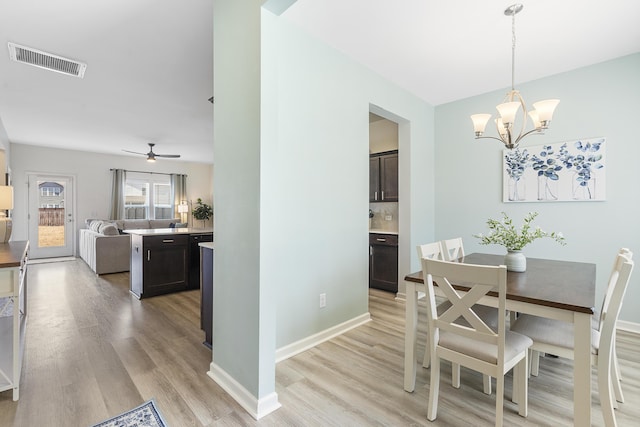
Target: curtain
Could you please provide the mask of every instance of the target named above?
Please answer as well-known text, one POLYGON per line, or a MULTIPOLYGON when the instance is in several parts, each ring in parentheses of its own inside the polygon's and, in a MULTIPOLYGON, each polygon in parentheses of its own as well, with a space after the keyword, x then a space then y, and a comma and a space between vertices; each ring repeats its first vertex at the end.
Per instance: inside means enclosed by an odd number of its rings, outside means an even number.
MULTIPOLYGON (((183 202, 187 202, 187 194, 186 185, 187 175, 179 174, 170 174, 171 183, 171 187, 173 192, 174 208, 174 218, 182 218, 182 214, 178 212, 178 206, 183 202)), ((187 215, 187 223, 188 221, 188 213, 187 215)))
POLYGON ((112 169, 112 188, 110 214, 109 219, 114 220, 125 219, 125 202, 124 197, 125 193, 126 171, 122 169, 112 169))

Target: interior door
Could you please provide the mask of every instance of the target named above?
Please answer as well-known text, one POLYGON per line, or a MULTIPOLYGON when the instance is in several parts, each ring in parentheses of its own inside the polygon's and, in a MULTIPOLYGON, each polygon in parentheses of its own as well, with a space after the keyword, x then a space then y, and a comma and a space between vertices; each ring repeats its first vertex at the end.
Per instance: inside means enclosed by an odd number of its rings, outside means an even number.
POLYGON ((58 175, 28 174, 28 208, 29 212, 28 221, 29 225, 30 257, 34 259, 43 258, 74 256, 75 233, 74 214, 75 210, 74 199, 74 182, 72 176, 58 175))

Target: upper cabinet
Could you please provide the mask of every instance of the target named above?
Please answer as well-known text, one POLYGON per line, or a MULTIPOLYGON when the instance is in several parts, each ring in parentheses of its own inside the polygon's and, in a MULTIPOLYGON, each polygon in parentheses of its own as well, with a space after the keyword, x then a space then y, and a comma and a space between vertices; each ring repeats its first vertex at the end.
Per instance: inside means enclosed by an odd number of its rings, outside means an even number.
POLYGON ((374 154, 370 156, 370 202, 398 202, 398 150, 388 152, 374 154))

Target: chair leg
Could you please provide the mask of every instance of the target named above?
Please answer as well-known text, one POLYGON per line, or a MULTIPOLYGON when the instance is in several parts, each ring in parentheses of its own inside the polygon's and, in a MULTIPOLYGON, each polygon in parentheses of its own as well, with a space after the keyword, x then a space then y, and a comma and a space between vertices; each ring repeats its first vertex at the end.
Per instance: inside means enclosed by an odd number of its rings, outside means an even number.
POLYGON ((530 374, 534 376, 538 376, 539 372, 539 364, 540 352, 535 350, 531 350, 530 361, 530 374))
POLYGON ((460 388, 460 365, 452 362, 451 372, 452 374, 452 386, 457 389, 460 388))
POLYGON ((488 395, 491 395, 492 391, 491 376, 484 374, 483 375, 483 392, 488 395))
POLYGON ((621 383, 621 377, 618 362, 617 354, 614 345, 613 354, 613 365, 611 375, 612 373, 612 378, 615 395, 617 401, 624 404, 624 397, 622 392, 621 383))
POLYGON ((438 402, 439 389, 440 377, 440 357, 435 356, 432 361, 430 380, 430 384, 429 397, 427 418, 431 421, 435 420, 437 416, 438 402))
POLYGON ((425 352, 423 362, 423 367, 425 368, 429 368, 430 362, 430 345, 428 335, 427 338, 425 345, 425 352))
POLYGON ((610 376, 612 368, 611 360, 601 354, 598 358, 597 372, 598 378, 598 390, 603 417, 605 422, 605 426, 609 427, 617 425, 614 413, 614 406, 616 403, 614 399, 613 392, 612 379, 610 376))
POLYGON ((528 417, 528 374, 527 370, 528 364, 528 351, 527 351, 524 358, 514 367, 514 386, 513 395, 517 394, 518 412, 521 417, 528 417))
POLYGON ((504 381, 505 377, 503 373, 503 375, 498 375, 496 379, 496 410, 495 427, 501 427, 503 424, 504 399, 504 381))

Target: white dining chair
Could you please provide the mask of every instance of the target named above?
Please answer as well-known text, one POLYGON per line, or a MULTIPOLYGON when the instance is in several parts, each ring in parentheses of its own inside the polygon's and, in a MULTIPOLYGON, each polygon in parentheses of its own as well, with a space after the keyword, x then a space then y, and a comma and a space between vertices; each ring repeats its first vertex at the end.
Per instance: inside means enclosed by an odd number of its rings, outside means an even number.
MULTIPOLYGON (((606 426, 617 426, 613 408, 617 406, 615 399, 615 383, 620 377, 615 371, 614 363, 615 333, 616 324, 634 264, 631 258, 631 252, 618 252, 609 281, 609 285, 599 318, 598 329, 592 329, 592 335, 591 364, 596 367, 598 378, 598 389, 601 407, 606 426)), ((533 340, 532 351, 548 353, 573 360, 576 356, 573 349, 574 338, 573 325, 567 322, 523 314, 511 325, 511 330, 528 336, 533 340)))
POLYGON ((442 244, 444 256, 444 260, 449 261, 454 261, 464 256, 465 254, 464 250, 463 241, 461 237, 449 239, 442 240, 441 244, 442 244))
POLYGON ((513 332, 506 329, 506 293, 507 273, 506 266, 486 266, 436 260, 422 258, 422 267, 426 285, 429 335, 431 358, 431 372, 427 418, 432 421, 437 418, 441 358, 496 378, 496 405, 495 426, 502 426, 503 421, 504 385, 506 373, 514 368, 514 383, 512 400, 518 404, 518 412, 522 417, 527 417, 527 378, 528 350, 533 341, 524 335, 513 332), (498 294, 498 326, 495 330, 485 323, 473 309, 475 303, 492 291, 498 294), (439 315, 435 302, 435 283, 451 304, 450 308, 439 315), (462 293, 453 288, 453 283, 463 283, 471 288, 466 293, 462 293), (467 324, 463 325, 456 321, 459 317, 463 317, 467 324))
MULTIPOLYGON (((420 245, 417 248, 419 259, 426 258, 432 259, 445 260, 446 255, 441 241, 420 245)), ((474 309, 479 316, 489 325, 493 328, 497 328, 497 312, 496 308, 479 305, 475 305, 474 309)), ((452 385, 456 388, 460 388, 460 367, 456 364, 452 364, 452 385)), ((423 368, 429 368, 430 364, 429 339, 428 335, 425 345, 425 352, 423 360, 423 368)), ((483 391, 487 394, 491 394, 492 385, 490 376, 483 376, 483 391)), ((447 310, 452 305, 447 299, 437 305, 437 310, 441 313, 447 310)), ((465 322, 461 318, 460 321, 465 322)))

